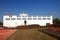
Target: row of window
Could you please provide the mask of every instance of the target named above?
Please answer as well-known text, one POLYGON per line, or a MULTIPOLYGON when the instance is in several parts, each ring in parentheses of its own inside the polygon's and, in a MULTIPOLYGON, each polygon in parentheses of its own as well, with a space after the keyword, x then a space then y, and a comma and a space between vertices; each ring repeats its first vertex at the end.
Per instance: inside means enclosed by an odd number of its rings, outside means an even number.
MULTIPOLYGON (((41 18, 43 19, 39 18, 38 19, 39 20, 47 20, 45 19, 50 20, 52 18, 41 18)), ((16 20, 16 18, 11 18, 11 20, 16 20)), ((10 18, 6 18, 6 20, 10 20, 10 18)), ((17 18, 17 20, 21 20, 21 18, 17 18)), ((22 18, 22 20, 26 20, 26 18, 22 18)), ((32 18, 28 18, 28 20, 32 20, 32 18)), ((33 18, 33 20, 38 20, 36 19, 38 18, 33 18)))

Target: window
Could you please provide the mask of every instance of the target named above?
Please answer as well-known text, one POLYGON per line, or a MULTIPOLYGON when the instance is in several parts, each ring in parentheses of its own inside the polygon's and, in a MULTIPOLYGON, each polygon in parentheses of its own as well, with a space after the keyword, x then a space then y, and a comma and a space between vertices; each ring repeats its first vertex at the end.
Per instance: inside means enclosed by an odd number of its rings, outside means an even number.
POLYGON ((6 20, 10 20, 10 18, 6 18, 6 20))
POLYGON ((46 18, 43 18, 43 20, 46 20, 46 18))
POLYGON ((17 18, 17 20, 21 20, 21 18, 17 18))
POLYGON ((47 20, 50 20, 50 18, 47 18, 47 20))
POLYGON ((26 18, 22 18, 22 20, 26 20, 26 18))
POLYGON ((35 17, 37 16, 32 16, 35 17))
POLYGON ((32 20, 32 18, 28 18, 28 20, 32 20))
POLYGON ((15 18, 11 18, 11 20, 15 20, 15 18))
POLYGON ((36 20, 36 18, 33 18, 33 20, 36 20))
POLYGON ((41 20, 41 18, 38 18, 38 20, 41 20))

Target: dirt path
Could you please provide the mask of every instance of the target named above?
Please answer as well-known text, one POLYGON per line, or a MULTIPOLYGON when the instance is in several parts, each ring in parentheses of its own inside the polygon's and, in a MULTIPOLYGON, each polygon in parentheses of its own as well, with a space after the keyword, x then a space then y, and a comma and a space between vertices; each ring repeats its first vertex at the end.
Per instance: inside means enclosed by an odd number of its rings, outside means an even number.
POLYGON ((19 28, 16 33, 10 36, 7 40, 56 40, 56 39, 42 32, 38 31, 38 29, 23 29, 19 30, 19 28))

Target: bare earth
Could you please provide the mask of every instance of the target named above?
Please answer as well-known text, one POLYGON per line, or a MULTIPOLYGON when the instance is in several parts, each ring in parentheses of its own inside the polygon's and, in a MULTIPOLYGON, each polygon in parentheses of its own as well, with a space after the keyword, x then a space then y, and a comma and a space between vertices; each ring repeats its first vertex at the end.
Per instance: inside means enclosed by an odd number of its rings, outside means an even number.
POLYGON ((2 29, 1 31, 0 29, 0 40, 5 40, 17 30, 6 29, 2 29))
POLYGON ((7 38, 7 40, 56 40, 56 39, 40 31, 37 30, 39 29, 17 29, 17 30, 14 34, 7 38))

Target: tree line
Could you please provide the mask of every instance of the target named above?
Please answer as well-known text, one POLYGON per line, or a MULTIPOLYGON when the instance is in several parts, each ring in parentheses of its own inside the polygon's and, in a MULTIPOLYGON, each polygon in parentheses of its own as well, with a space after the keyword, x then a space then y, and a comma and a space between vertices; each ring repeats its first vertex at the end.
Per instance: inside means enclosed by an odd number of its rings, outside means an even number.
POLYGON ((60 19, 58 18, 54 18, 53 21, 54 24, 60 24, 60 19))
POLYGON ((3 25, 3 22, 0 22, 0 25, 3 25))

